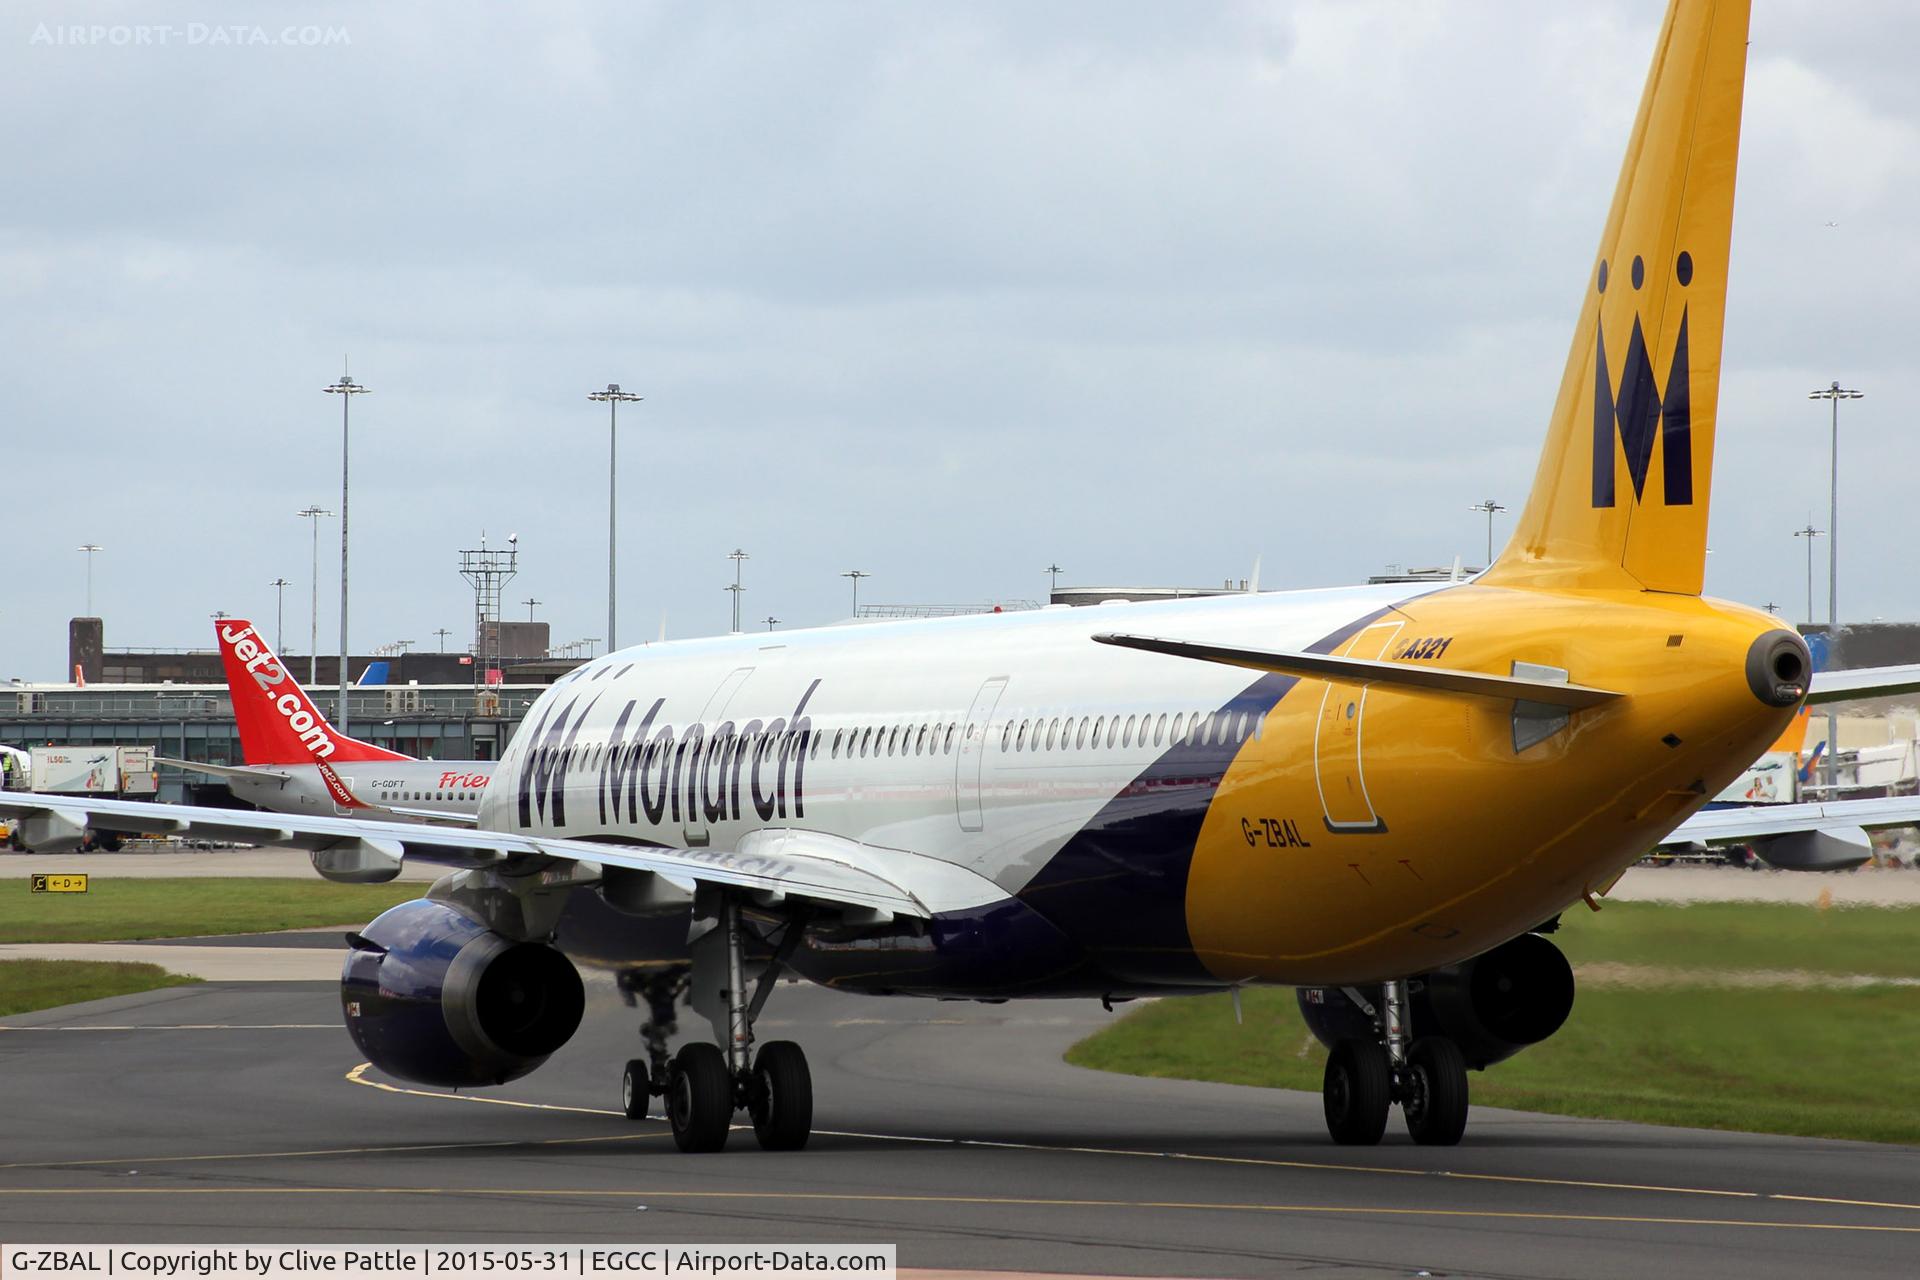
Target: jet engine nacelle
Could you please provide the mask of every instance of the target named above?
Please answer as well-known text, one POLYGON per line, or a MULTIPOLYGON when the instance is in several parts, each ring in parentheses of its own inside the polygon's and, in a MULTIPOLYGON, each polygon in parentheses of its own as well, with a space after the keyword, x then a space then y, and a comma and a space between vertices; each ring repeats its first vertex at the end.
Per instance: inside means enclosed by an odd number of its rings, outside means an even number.
MULTIPOLYGON (((1564 1023, 1572 1008, 1574 989, 1572 970, 1561 951, 1544 936, 1526 933, 1472 959, 1422 975, 1410 982, 1409 1014, 1414 1037, 1439 1033, 1457 1042, 1470 1068, 1482 1069, 1550 1036, 1564 1023)), ((1371 1019, 1339 988, 1301 988, 1297 996, 1308 1027, 1329 1049, 1341 1038, 1375 1039, 1378 1034, 1371 1019)), ((1378 1010, 1381 989, 1376 985, 1359 989, 1378 1010)))
POLYGON ((341 998, 346 1025, 357 1046, 380 1070, 411 1081, 449 1087, 501 1084, 533 1071, 572 1036, 584 1013, 584 986, 572 962, 554 946, 505 938, 446 903, 421 898, 391 908, 355 936, 342 973, 341 998))

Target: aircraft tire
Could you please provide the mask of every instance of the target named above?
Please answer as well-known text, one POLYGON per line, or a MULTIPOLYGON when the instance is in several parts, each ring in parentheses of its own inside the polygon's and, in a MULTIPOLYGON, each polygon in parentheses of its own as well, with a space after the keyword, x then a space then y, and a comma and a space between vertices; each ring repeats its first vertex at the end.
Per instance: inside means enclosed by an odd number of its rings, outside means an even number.
POLYGON ((726 1146, 733 1109, 732 1081, 720 1049, 711 1043, 696 1042, 682 1046, 672 1064, 667 1093, 667 1115, 677 1147, 684 1152, 717 1152, 726 1146))
POLYGON ((810 1135, 813 1107, 812 1082, 804 1051, 793 1041, 773 1041, 761 1047, 752 1070, 749 1109, 757 1139, 763 1149, 771 1151, 798 1150, 805 1146, 810 1135))
POLYGON ((1464 1132, 1469 1108, 1469 1088, 1464 1057, 1456 1042, 1440 1036, 1418 1038, 1407 1053, 1406 1094, 1402 1104, 1408 1131, 1416 1143, 1423 1145, 1449 1146, 1458 1144, 1464 1132))
POLYGON ((635 1059, 627 1062, 623 1072, 622 1089, 622 1103, 624 1115, 631 1120, 641 1120, 647 1117, 650 1094, 650 1070, 647 1061, 635 1059))
POLYGON ((1329 1132, 1334 1141, 1342 1145, 1375 1145, 1384 1134, 1390 1103, 1390 1070, 1386 1050, 1376 1043, 1350 1038, 1339 1040, 1330 1052, 1323 1081, 1323 1107, 1329 1132))

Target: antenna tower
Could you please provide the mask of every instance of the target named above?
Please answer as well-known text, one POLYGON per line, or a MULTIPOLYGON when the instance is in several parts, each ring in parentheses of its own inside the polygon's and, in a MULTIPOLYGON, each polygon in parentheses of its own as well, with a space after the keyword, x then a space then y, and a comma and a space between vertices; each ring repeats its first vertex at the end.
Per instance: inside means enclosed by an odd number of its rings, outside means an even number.
POLYGON ((508 550, 488 549, 483 530, 480 548, 460 551, 460 573, 473 588, 475 601, 474 676, 477 691, 486 684, 488 671, 496 669, 499 660, 500 642, 501 599, 504 585, 517 574, 517 537, 510 537, 508 550))

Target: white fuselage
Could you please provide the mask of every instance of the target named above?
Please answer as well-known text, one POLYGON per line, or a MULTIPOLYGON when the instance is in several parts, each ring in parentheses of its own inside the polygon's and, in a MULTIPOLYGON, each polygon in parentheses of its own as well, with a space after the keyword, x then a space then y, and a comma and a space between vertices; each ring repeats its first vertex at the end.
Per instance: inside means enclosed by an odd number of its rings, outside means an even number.
POLYGON ((506 751, 479 810, 482 828, 582 838, 610 837, 665 846, 735 848, 750 834, 773 826, 823 833, 863 846, 870 864, 891 852, 948 863, 980 877, 973 902, 936 903, 937 910, 1015 894, 1104 808, 1135 787, 1177 741, 1192 745, 1196 730, 1225 756, 1260 726, 1259 714, 1223 713, 1259 673, 1101 645, 1096 633, 1132 632, 1287 650, 1308 648, 1424 589, 1394 585, 1073 608, 719 638, 638 647, 609 654, 565 677, 536 702, 506 751), (789 723, 804 720, 804 747, 789 723))
POLYGON ((432 820, 429 814, 469 822, 477 813, 495 761, 382 760, 343 763, 331 768, 360 805, 342 803, 334 794, 316 765, 304 764, 261 766, 222 774, 235 797, 272 811, 318 815, 397 817, 406 820, 432 820))

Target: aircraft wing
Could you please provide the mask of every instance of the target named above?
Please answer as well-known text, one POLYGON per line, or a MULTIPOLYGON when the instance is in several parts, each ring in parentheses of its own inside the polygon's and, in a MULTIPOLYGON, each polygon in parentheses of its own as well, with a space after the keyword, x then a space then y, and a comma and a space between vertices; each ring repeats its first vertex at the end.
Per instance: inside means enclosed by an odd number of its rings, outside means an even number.
POLYGON ((1820 802, 1751 805, 1700 811, 1678 826, 1661 844, 1740 842, 1813 830, 1859 829, 1869 831, 1920 824, 1920 795, 1820 802))
POLYGON ((1815 672, 1806 701, 1810 704, 1820 704, 1920 692, 1920 664, 1815 672))
POLYGON ((287 846, 309 850, 317 871, 331 879, 375 883, 394 878, 406 858, 457 868, 489 868, 532 874, 557 864, 592 864, 647 876, 624 878, 629 893, 645 896, 658 881, 669 896, 703 884, 742 889, 773 899, 792 898, 824 905, 858 921, 932 915, 924 900, 871 868, 834 856, 845 840, 828 844, 797 838, 804 833, 759 832, 738 850, 645 847, 355 818, 293 815, 30 793, 0 793, 0 812, 18 819, 27 845, 77 841, 84 831, 188 835, 243 843, 287 846))
POLYGON ((1763 862, 1783 870, 1824 871, 1846 870, 1864 864, 1872 855, 1869 831, 1920 824, 1920 797, 1905 796, 1822 802, 1750 805, 1700 811, 1673 831, 1660 847, 1746 843, 1763 862))

